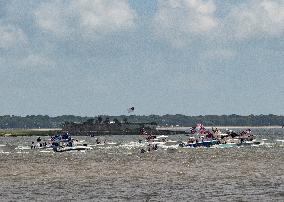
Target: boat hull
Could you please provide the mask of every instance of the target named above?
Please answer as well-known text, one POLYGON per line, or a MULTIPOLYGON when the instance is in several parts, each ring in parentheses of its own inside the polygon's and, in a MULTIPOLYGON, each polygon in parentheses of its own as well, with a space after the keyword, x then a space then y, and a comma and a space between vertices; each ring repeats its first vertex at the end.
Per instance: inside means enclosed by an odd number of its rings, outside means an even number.
POLYGON ((56 152, 60 152, 75 151, 90 150, 93 148, 86 146, 75 146, 73 147, 56 147, 52 149, 56 152))

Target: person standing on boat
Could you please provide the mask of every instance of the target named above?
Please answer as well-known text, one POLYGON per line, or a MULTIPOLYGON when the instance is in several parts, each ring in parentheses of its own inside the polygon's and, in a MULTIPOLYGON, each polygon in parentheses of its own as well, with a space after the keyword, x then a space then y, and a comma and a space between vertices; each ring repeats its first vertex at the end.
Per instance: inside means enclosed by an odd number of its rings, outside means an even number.
POLYGON ((99 138, 96 138, 95 142, 96 140, 96 144, 100 144, 99 138))
POLYGON ((34 142, 32 142, 31 149, 35 149, 35 145, 34 142))

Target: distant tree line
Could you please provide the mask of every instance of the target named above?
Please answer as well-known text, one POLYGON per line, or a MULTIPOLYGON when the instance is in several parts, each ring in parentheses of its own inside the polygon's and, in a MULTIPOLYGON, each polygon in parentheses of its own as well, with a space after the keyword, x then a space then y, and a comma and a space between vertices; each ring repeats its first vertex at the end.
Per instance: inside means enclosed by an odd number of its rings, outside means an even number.
POLYGON ((72 123, 77 123, 90 122, 95 123, 108 124, 112 122, 117 124, 122 123, 131 123, 135 122, 152 123, 156 123, 161 126, 179 125, 180 126, 193 126, 198 123, 202 123, 207 126, 262 126, 277 125, 281 126, 284 125, 284 116, 280 116, 271 114, 267 115, 253 115, 243 116, 234 114, 230 115, 220 115, 188 116, 180 114, 172 115, 167 114, 162 116, 156 115, 133 115, 127 116, 123 115, 119 116, 110 116, 104 115, 93 117, 85 117, 70 115, 64 115, 55 117, 51 117, 46 115, 30 115, 23 117, 19 116, 9 115, 0 116, 0 129, 12 129, 21 128, 25 129, 34 128, 61 128, 63 124, 67 122, 72 123))

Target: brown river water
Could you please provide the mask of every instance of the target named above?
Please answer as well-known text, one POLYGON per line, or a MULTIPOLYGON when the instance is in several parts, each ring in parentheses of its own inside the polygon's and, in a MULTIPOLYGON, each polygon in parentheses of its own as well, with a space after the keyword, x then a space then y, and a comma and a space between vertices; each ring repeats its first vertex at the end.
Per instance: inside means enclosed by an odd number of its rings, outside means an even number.
MULTIPOLYGON (((96 147, 92 150, 84 152, 67 152, 63 153, 43 152, 36 150, 14 150, 16 145, 28 145, 37 137, 0 137, 0 201, 284 201, 284 148, 282 144, 276 144, 276 139, 284 139, 284 131, 269 129, 258 129, 259 138, 267 138, 271 145, 267 146, 218 149, 214 148, 204 148, 168 150, 160 149, 151 152, 141 153, 139 148, 132 147, 114 146, 102 148, 96 147)), ((109 136, 104 138, 118 142, 125 143, 138 140, 140 136, 109 136)), ((77 137, 90 143, 94 142, 94 138, 88 137, 77 137)), ((170 139, 187 139, 183 136, 170 136, 170 139)))

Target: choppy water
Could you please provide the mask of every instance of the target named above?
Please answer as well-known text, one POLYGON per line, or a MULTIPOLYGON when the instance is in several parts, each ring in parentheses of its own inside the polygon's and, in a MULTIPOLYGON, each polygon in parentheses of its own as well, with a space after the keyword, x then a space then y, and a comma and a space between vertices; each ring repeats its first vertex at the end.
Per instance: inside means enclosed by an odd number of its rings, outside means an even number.
MULTIPOLYGON (((17 145, 28 146, 36 137, 0 137, 0 201, 284 201, 284 148, 276 139, 284 139, 284 129, 254 129, 258 139, 267 138, 271 145, 259 147, 250 147, 219 149, 205 148, 191 149, 165 150, 161 149, 157 151, 141 154, 139 148, 125 146, 131 141, 136 141, 142 137, 136 136, 109 136, 103 137, 121 144, 117 146, 94 148, 94 150, 83 152, 74 152, 58 153, 27 150, 14 150, 17 145)), ((185 135, 170 136, 170 139, 185 140, 185 135)), ((77 137, 90 143, 94 143, 94 138, 88 137, 77 137)))

